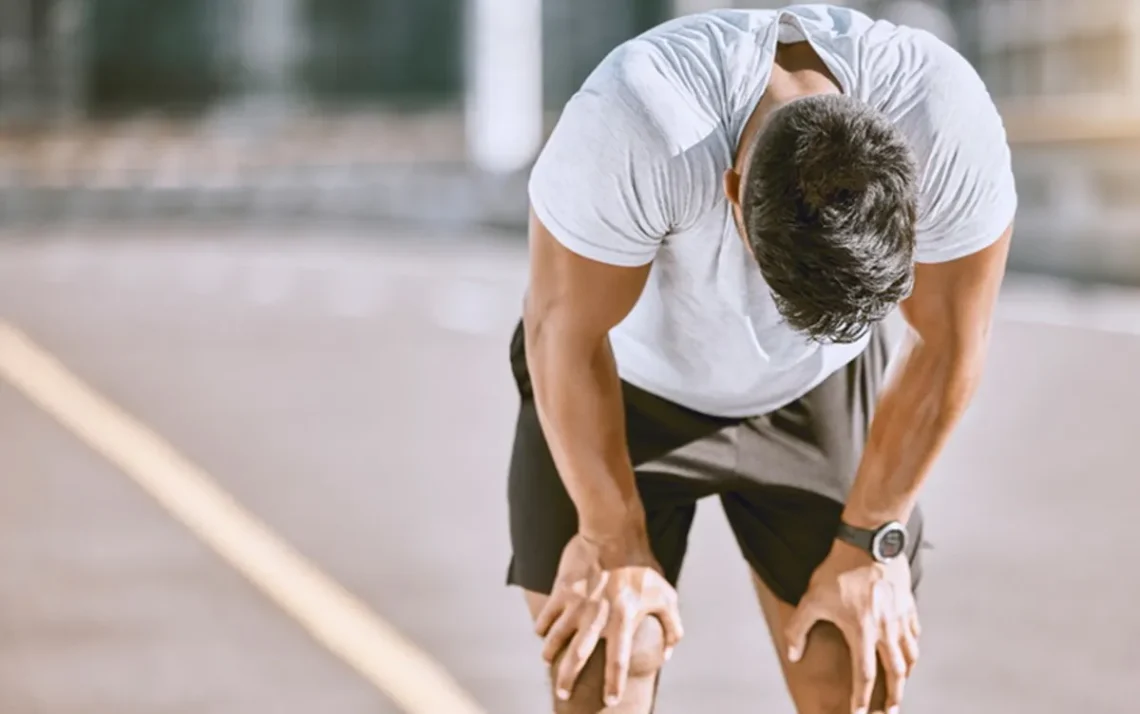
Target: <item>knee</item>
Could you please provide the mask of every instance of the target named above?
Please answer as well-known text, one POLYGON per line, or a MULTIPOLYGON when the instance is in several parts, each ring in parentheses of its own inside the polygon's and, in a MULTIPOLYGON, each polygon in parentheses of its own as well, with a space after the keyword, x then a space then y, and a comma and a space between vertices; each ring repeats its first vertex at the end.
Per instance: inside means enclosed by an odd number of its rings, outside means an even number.
POLYGON ((643 621, 635 633, 631 660, 630 673, 631 677, 655 675, 665 663, 664 654, 665 645, 663 628, 658 618, 650 616, 643 621))
MULTIPOLYGON (((605 643, 601 642, 587 662, 580 675, 568 701, 555 700, 554 714, 648 714, 652 711, 658 670, 664 665, 664 635, 662 627, 656 618, 648 617, 635 633, 629 680, 623 700, 617 707, 606 707, 604 703, 605 673, 605 643)), ((561 661, 559 656, 551 667, 552 679, 561 661)))
MULTIPOLYGON (((806 658, 800 663, 790 666, 788 682, 798 714, 850 714, 853 694, 852 683, 852 665, 845 646, 841 651, 843 656, 806 658)), ((872 701, 871 712, 884 711, 885 701, 882 670, 880 666, 872 701)))

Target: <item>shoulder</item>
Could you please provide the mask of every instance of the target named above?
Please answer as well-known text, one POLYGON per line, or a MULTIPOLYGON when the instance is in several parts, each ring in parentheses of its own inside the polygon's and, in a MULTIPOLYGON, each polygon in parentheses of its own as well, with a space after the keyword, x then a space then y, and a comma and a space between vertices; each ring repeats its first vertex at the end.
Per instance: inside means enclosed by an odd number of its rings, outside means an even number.
POLYGON ((919 257, 924 262, 949 260, 975 252, 997 239, 1012 221, 1017 201, 1011 154, 1002 117, 981 76, 962 54, 929 32, 897 27, 877 45, 867 48, 865 69, 884 80, 870 102, 889 116, 909 139, 919 167, 919 257))
POLYGON ((866 100, 901 123, 956 128, 955 123, 980 111, 990 114, 997 113, 993 100, 979 73, 963 55, 944 41, 928 31, 876 22, 866 35, 859 62, 866 90, 866 100))
POLYGON ((728 88, 742 52, 749 49, 754 55, 758 35, 774 16, 772 12, 720 10, 681 17, 661 24, 621 44, 608 54, 585 80, 579 93, 566 109, 570 111, 575 105, 586 106, 592 111, 603 109, 624 128, 637 130, 625 137, 646 142, 673 156, 723 125, 733 110, 727 103, 728 88))
POLYGON ((564 108, 530 174, 529 191, 532 206, 557 237, 579 236, 578 244, 611 233, 610 241, 626 241, 632 235, 642 242, 657 240, 701 215, 719 194, 719 178, 728 148, 724 117, 718 106, 724 95, 708 35, 720 21, 715 14, 668 23, 620 45, 599 64, 564 108))

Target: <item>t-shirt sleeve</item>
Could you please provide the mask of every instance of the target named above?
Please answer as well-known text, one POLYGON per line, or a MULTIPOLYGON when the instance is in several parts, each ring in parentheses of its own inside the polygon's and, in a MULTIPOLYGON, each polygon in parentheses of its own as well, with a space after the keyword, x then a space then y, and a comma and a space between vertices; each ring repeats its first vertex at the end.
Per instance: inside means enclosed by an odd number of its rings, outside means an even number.
POLYGON ((921 32, 919 40, 926 62, 920 81, 916 101, 899 121, 914 143, 919 171, 920 192, 916 260, 921 263, 946 262, 970 255, 996 242, 1012 222, 1017 208, 1017 196, 1009 146, 1001 118, 983 82, 975 70, 959 53, 931 35, 921 32))
POLYGON ((580 90, 568 103, 534 166, 527 185, 532 211, 556 239, 570 250, 589 259, 620 266, 639 266, 652 262, 664 236, 672 230, 674 209, 669 198, 677 188, 670 179, 669 152, 664 150, 653 123, 616 88, 580 90))

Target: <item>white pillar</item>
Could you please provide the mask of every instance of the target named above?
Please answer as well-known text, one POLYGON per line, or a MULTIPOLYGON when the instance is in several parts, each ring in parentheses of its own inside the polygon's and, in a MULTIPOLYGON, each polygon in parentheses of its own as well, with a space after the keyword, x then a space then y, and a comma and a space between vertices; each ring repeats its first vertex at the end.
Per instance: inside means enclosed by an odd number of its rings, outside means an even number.
POLYGON ((467 144, 470 158, 479 169, 493 173, 508 173, 526 168, 543 142, 544 126, 542 79, 542 0, 468 0, 469 70, 465 103, 467 144))
POLYGON ((717 9, 731 8, 734 3, 730 0, 673 0, 673 15, 677 17, 704 12, 717 9))
POLYGON ((85 63, 90 29, 88 23, 89 3, 84 0, 57 0, 52 7, 51 20, 51 40, 55 89, 56 94, 53 98, 55 105, 54 112, 58 120, 68 122, 82 119, 86 101, 85 63))
POLYGON ((880 17, 893 23, 927 31, 951 46, 957 46, 958 42, 957 32, 952 19, 941 5, 917 0, 890 0, 880 7, 880 17))
POLYGON ((245 0, 242 9, 238 39, 240 50, 250 89, 256 96, 277 101, 287 100, 289 92, 300 39, 299 24, 299 0, 245 0))

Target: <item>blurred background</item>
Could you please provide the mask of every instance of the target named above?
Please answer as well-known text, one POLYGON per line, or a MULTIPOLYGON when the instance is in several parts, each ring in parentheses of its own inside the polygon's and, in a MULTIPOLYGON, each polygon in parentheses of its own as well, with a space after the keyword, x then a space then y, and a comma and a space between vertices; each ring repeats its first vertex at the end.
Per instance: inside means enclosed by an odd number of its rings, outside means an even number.
MULTIPOLYGON (((162 218, 398 222, 519 227, 525 215, 524 174, 560 108, 600 59, 617 43, 675 15, 734 5, 725 0, 203 0, 3 0, 0 7, 0 221, 9 226, 71 220, 162 218)), ((846 3, 878 16, 931 30, 957 47, 974 63, 1001 105, 1014 146, 1022 207, 1014 265, 1061 274, 1136 283, 1140 260, 1131 232, 1137 221, 1136 95, 1140 87, 1140 12, 1131 0, 852 0, 846 3)), ((778 2, 736 2, 736 7, 776 7, 778 2)))
MULTIPOLYGON (((516 403, 505 354, 525 284, 526 173, 561 107, 602 57, 620 42, 673 16, 721 7, 777 7, 783 3, 718 0, 0 0, 0 713, 133 712, 369 712, 522 714, 546 711, 542 669, 520 596, 502 587, 508 555, 504 480, 516 403), (188 458, 252 515, 437 663, 445 675, 425 675, 388 639, 369 631, 373 665, 402 686, 353 670, 345 656, 223 558, 90 445, 94 428, 48 416, 21 334, 188 458), (468 710, 406 693, 464 691, 468 710)), ((1140 1, 1119 0, 850 0, 867 14, 930 30, 958 48, 984 77, 1006 120, 1020 193, 1018 226, 986 383, 926 489, 932 550, 924 593, 924 662, 908 692, 912 711, 1136 712, 1140 700, 1135 519, 1140 515, 1140 477, 1134 452, 1140 382, 1140 1)), ((791 712, 738 552, 715 506, 699 516, 682 585, 688 635, 663 682, 660 711, 791 712)))

